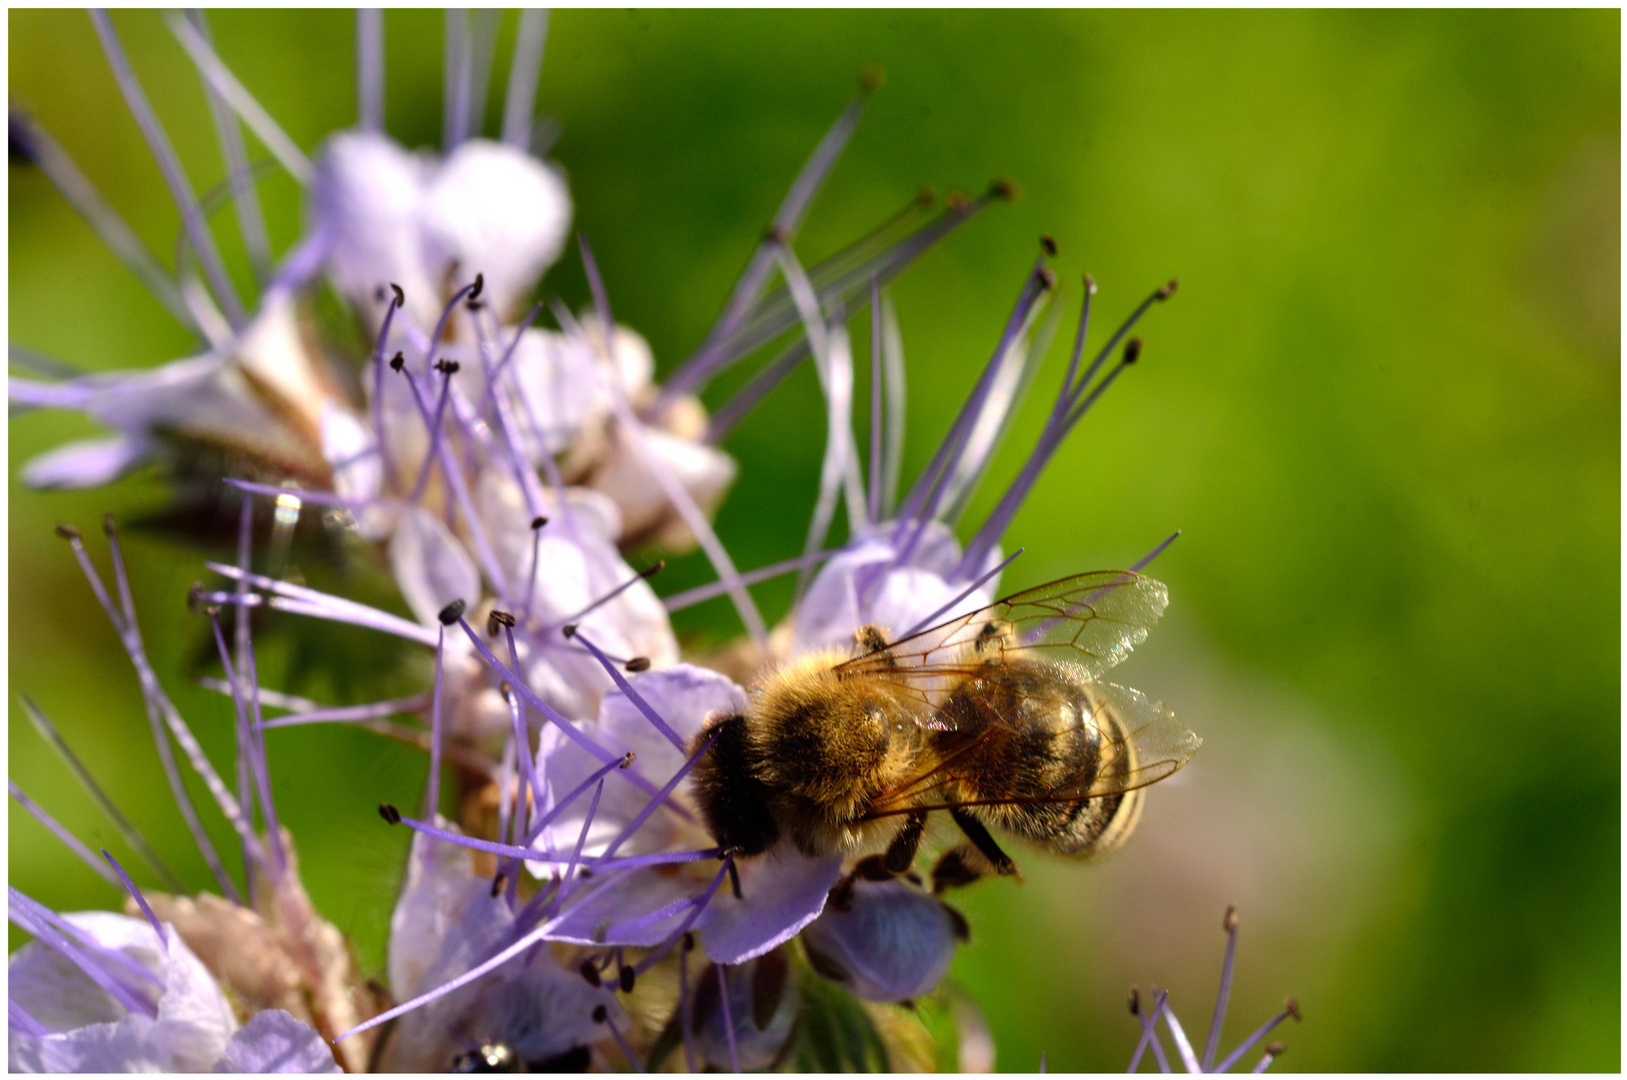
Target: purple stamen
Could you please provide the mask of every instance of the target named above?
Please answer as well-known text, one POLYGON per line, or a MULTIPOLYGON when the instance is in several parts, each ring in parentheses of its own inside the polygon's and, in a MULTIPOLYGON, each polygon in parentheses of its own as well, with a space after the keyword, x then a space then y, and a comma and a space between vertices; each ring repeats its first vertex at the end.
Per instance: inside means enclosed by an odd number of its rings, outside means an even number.
MULTIPOLYGON (((1155 1050, 1155 1056, 1162 1066, 1162 1072, 1170 1072, 1156 1033, 1156 1021, 1165 1008, 1168 995, 1167 990, 1155 994, 1154 1007, 1150 1014, 1142 1012, 1137 1005, 1135 1010, 1142 1024, 1142 1035, 1134 1052, 1127 1073, 1136 1073, 1145 1052, 1152 1045, 1155 1050)), ((1132 1003, 1139 1002, 1139 996, 1132 990, 1132 1003)))
POLYGON ((1025 548, 1020 548, 1010 556, 976 579, 954 598, 899 636, 899 640, 910 637, 921 631, 935 626, 937 620, 952 610, 983 585, 1001 573, 1018 557, 1024 553, 1025 548))
POLYGON ((869 481, 868 519, 872 523, 880 521, 882 476, 881 463, 883 393, 882 336, 882 318, 879 283, 873 274, 871 280, 870 424, 869 481))
POLYGON ((365 508, 366 503, 347 499, 332 493, 300 488, 293 488, 264 484, 229 477, 224 479, 224 483, 242 491, 277 498, 292 496, 303 502, 352 510, 365 508))
POLYGON ((9 130, 11 142, 24 148, 30 161, 35 164, 74 210, 84 219, 107 246, 178 321, 195 332, 202 334, 174 279, 113 208, 109 206, 72 160, 34 119, 13 106, 9 112, 9 130))
POLYGON ((599 323, 603 340, 600 346, 601 353, 609 363, 614 364, 614 322, 607 291, 595 259, 584 233, 578 232, 578 238, 580 251, 599 323))
POLYGON ((605 594, 589 603, 586 607, 557 621, 557 626, 567 626, 577 624, 585 617, 622 594, 640 581, 647 580, 665 568, 665 560, 659 560, 653 564, 605 594))
POLYGON ((636 1074, 646 1072, 642 1063, 635 1053, 633 1049, 619 1030, 612 1019, 606 1014, 603 1021, 636 1074))
POLYGON ((169 944, 169 936, 167 931, 154 914, 144 896, 122 867, 106 849, 102 847, 101 852, 107 862, 111 864, 124 888, 136 902, 139 908, 162 942, 167 948, 169 944))
MULTIPOLYGON (((200 852, 226 897, 238 902, 238 894, 201 823, 186 790, 164 731, 166 726, 227 817, 241 832, 242 813, 182 718, 163 691, 156 674, 146 656, 138 626, 133 620, 127 624, 114 609, 99 575, 90 561, 77 531, 67 537, 75 558, 118 636, 137 673, 150 728, 171 792, 200 852)), ((109 527, 110 550, 116 576, 125 573, 121 550, 116 541, 116 532, 109 527)))
POLYGON ((429 774, 426 782, 425 813, 432 821, 438 810, 443 730, 442 708, 443 704, 443 664, 446 628, 443 623, 437 627, 438 636, 434 672, 431 715, 431 740, 429 774))
MULTIPOLYGON (((536 759, 530 747, 528 732, 518 698, 510 694, 510 705, 511 715, 516 725, 516 735, 524 773, 533 795, 538 800, 542 799, 544 789, 536 771, 536 759)), ((517 647, 512 625, 504 625, 505 634, 514 670, 518 671, 521 667, 517 652, 517 647)))
POLYGON ((1234 970, 1237 923, 1235 908, 1229 906, 1222 924, 1227 934, 1227 944, 1218 992, 1203 1055, 1203 1071, 1212 1071, 1215 1057, 1221 1035, 1221 1031, 1228 1004, 1234 970))
POLYGON ((582 644, 600 663, 609 674, 616 686, 645 717, 659 733, 681 751, 685 749, 684 741, 622 674, 617 664, 613 663, 578 629, 572 635, 574 639, 582 644))
POLYGON ((8 998, 8 1016, 10 1028, 27 1036, 38 1037, 49 1034, 48 1030, 37 1020, 25 1011, 15 1000, 8 998))
POLYGON ((383 11, 379 9, 358 9, 357 14, 357 62, 359 126, 362 131, 373 133, 383 132, 384 124, 384 42, 383 11))
POLYGON ((530 140, 535 96, 547 35, 549 14, 546 10, 526 9, 521 12, 510 70, 501 133, 502 141, 513 148, 526 150, 530 140))
POLYGON ((54 835, 96 872, 111 884, 119 885, 118 879, 107 867, 97 860, 86 846, 24 793, 8 777, 8 785, 11 796, 54 835))
POLYGON ((442 388, 430 427, 431 441, 408 501, 413 504, 420 503, 427 485, 431 468, 440 450, 445 429, 444 417, 450 396, 452 375, 457 371, 457 366, 443 361, 435 366, 444 375, 442 388))
MULTIPOLYGON (((252 819, 254 802, 250 757, 251 751, 251 736, 247 729, 247 718, 236 683, 228 679, 238 723, 236 730, 237 797, 246 814, 252 819)), ((237 665, 245 667, 249 649, 248 636, 251 614, 243 604, 249 593, 247 582, 238 580, 235 592, 238 605, 234 622, 237 665)), ((240 499, 237 565, 245 569, 251 569, 251 549, 254 502, 248 494, 241 494, 240 499)), ((245 877, 245 891, 250 896, 256 895, 256 862, 246 846, 241 850, 245 877)))
MULTIPOLYGON (((51 746, 87 792, 107 816, 121 836, 172 892, 186 892, 185 886, 179 878, 161 859, 145 838, 121 812, 94 779, 51 721, 28 695, 20 693, 19 698, 23 711, 42 738, 51 746)), ((100 867, 100 863, 85 849, 88 860, 95 866, 100 867)), ((21 794, 13 785, 13 794, 21 799, 21 794)))
POLYGON ((511 829, 514 834, 524 833, 533 801, 542 799, 542 788, 535 770, 534 758, 529 745, 529 734, 518 697, 511 690, 503 694, 509 709, 511 721, 511 737, 515 750, 517 766, 517 783, 511 829))
POLYGON ((692 1022, 692 1004, 689 992, 688 967, 688 956, 691 950, 692 941, 685 938, 679 956, 679 999, 681 1031, 681 1037, 687 1072, 693 1075, 697 1070, 690 1039, 692 1022))
POLYGON ((54 928, 109 971, 118 969, 131 979, 162 989, 164 981, 159 975, 126 953, 99 943, 91 934, 68 919, 13 889, 11 902, 21 907, 25 914, 54 928))
MULTIPOLYGON (((401 372, 408 382, 422 419, 432 439, 432 449, 439 458, 443 475, 454 496, 454 501, 462 514, 485 574, 500 595, 507 595, 506 581, 487 538, 483 522, 476 510, 463 472, 454 459, 446 442, 438 437, 442 429, 439 415, 432 415, 425 397, 413 373, 403 365, 401 372)), ((450 520, 452 508, 449 504, 446 511, 450 520)), ((471 291, 480 284, 477 278, 477 286, 465 287, 471 291)))
POLYGON ((1217 1065, 1216 1071, 1225 1072, 1234 1066, 1238 1060, 1278 1025, 1291 1016, 1298 1020, 1298 1008, 1291 998, 1287 1000, 1285 1010, 1264 1023, 1217 1065))
POLYGON ((710 749, 718 737, 715 732, 697 750, 662 788, 648 801, 646 805, 609 845, 601 858, 608 861, 619 849, 667 799, 676 787, 710 749))
POLYGON ((860 95, 849 104, 820 142, 797 177, 775 215, 767 233, 754 252, 712 329, 692 356, 667 380, 666 389, 651 411, 656 416, 674 399, 695 389, 714 373, 729 340, 744 324, 774 266, 774 250, 791 239, 823 181, 842 152, 862 113, 866 95, 860 95))
POLYGON ((471 45, 470 91, 465 130, 470 137, 479 138, 482 132, 490 80, 490 70, 494 52, 500 12, 494 9, 474 9, 473 14, 473 33, 471 45))
POLYGON ((560 882, 558 896, 553 907, 556 912, 565 895, 565 890, 571 883, 575 876, 577 868, 580 862, 581 854, 601 800, 604 784, 602 779, 597 785, 587 813, 584 818, 575 846, 560 882))
POLYGON ((736 1039, 725 972, 723 965, 714 963, 714 967, 719 987, 720 1001, 732 1071, 737 1074, 741 1072, 736 1039))
POLYGON ((54 927, 35 913, 34 908, 44 908, 13 887, 8 887, 11 904, 7 906, 10 920, 48 946, 54 948, 65 956, 87 976, 130 1012, 156 1017, 157 1009, 154 1004, 138 996, 113 977, 85 952, 72 943, 54 927))
POLYGON ((171 144, 138 83, 106 11, 92 10, 90 15, 124 97, 153 154, 181 214, 184 230, 198 256, 211 290, 235 333, 245 325, 244 311, 189 183, 171 144))
POLYGON ((730 871, 733 863, 733 855, 724 858, 723 862, 713 880, 703 894, 696 900, 693 908, 676 930, 653 952, 637 963, 634 968, 635 973, 641 974, 665 957, 685 936, 704 911, 730 871))
MULTIPOLYGON (((390 287, 392 296, 383 318, 372 355, 374 382, 372 398, 372 416, 376 443, 384 463, 386 485, 393 490, 397 483, 394 463, 390 455, 384 452, 385 441, 384 410, 384 373, 386 369, 385 350, 395 313, 404 306, 404 292, 399 286, 392 283, 390 287)), ((377 12, 380 21, 379 32, 382 33, 382 12, 377 12)))
POLYGON ((1087 393, 1086 388, 1106 358, 1152 304, 1168 297, 1173 290, 1173 283, 1159 289, 1141 303, 1104 346, 1082 377, 1074 379, 1089 317, 1091 285, 1087 280, 1086 298, 1081 312, 1080 327, 1068 375, 1028 461, 967 547, 961 566, 974 565, 992 549, 1028 495, 1043 470, 1071 430, 1139 354, 1138 342, 1132 341, 1118 364, 1087 393))
POLYGON ((1172 1009, 1165 1009, 1163 1016, 1166 1024, 1169 1028, 1187 1072, 1196 1073, 1203 1071, 1187 1036, 1172 1009))
MULTIPOLYGON (((223 156, 240 232, 257 284, 263 287, 271 273, 271 257, 264 219, 237 120, 232 106, 206 74, 204 81, 204 89, 223 156)), ((223 67, 214 54, 207 22, 201 9, 187 12, 183 25, 201 38, 211 59, 217 67, 223 67)))
POLYGON ((447 324, 452 314, 463 300, 477 296, 483 290, 483 277, 477 273, 475 281, 459 289, 448 302, 443 309, 423 351, 426 365, 433 360, 433 353, 438 350, 447 324))
POLYGON ((278 594, 269 601, 273 608, 330 620, 350 623, 408 639, 433 648, 437 642, 436 631, 368 606, 302 586, 243 571, 233 566, 210 562, 205 565, 212 571, 233 580, 247 580, 256 587, 278 594))
POLYGON ((1166 550, 1181 534, 1183 530, 1175 530, 1171 535, 1161 542, 1153 549, 1129 568, 1131 572, 1138 572, 1166 550))
POLYGON ((172 32, 204 78, 212 98, 216 97, 235 112, 290 175, 303 186, 309 183, 312 173, 311 163, 265 109, 261 106, 221 60, 206 37, 202 27, 195 27, 175 14, 166 17, 172 32))
MULTIPOLYGON (((813 554, 786 560, 740 574, 739 580, 742 585, 753 585, 802 568, 817 565, 838 552, 839 548, 820 551, 813 554)), ((661 600, 668 612, 674 612, 725 595, 728 587, 722 582, 714 582, 674 594, 661 600)))
MULTIPOLYGON (((503 664, 485 645, 467 621, 460 617, 458 622, 477 650, 503 680, 531 706, 561 729, 564 734, 604 764, 619 765, 624 759, 597 743, 535 694, 516 673, 503 664)), ((624 771, 630 780, 649 791, 655 791, 654 784, 632 769, 624 771)))
MULTIPOLYGON (((210 622, 227 681, 231 685, 239 723, 239 751, 247 761, 253 776, 270 844, 274 867, 280 875, 286 864, 279 827, 271 797, 269 776, 264 756, 254 735, 248 698, 229 655, 223 633, 216 616, 210 615, 210 622)), ((246 800, 239 805, 246 807, 250 805, 246 800)), ((253 811, 245 809, 245 816, 253 811)))
POLYGON ((811 354, 806 335, 795 338, 782 353, 750 379, 745 386, 718 408, 710 420, 703 438, 708 445, 719 445, 745 417, 811 354))
POLYGON ((893 564, 900 565, 906 563, 933 516, 989 398, 1009 348, 1027 323, 1029 313, 1052 285, 1042 257, 1028 276, 1002 336, 977 383, 927 467, 910 491, 900 512, 895 537, 899 552, 893 564), (912 526, 914 531, 904 543, 905 530, 912 526))
POLYGON ((471 44, 469 38, 468 12, 460 9, 448 9, 445 13, 445 88, 443 94, 443 153, 449 154, 466 139, 471 81, 471 44))
MULTIPOLYGON (((262 730, 319 723, 350 723, 381 719, 394 715, 418 713, 427 703, 438 709, 438 704, 433 697, 426 699, 424 694, 361 705, 310 709, 266 720, 258 725, 262 730)), ((431 740, 436 739, 432 718, 431 740)))

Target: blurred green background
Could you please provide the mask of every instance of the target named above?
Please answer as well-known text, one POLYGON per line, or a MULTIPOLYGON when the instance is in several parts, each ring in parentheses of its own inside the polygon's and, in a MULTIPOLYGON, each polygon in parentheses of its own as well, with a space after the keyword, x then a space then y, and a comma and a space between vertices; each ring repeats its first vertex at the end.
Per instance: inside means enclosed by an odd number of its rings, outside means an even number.
MULTIPOLYGON (((1279 1067, 1330 1070, 1618 1070, 1620 1062, 1619 12, 917 13, 560 12, 553 16, 539 99, 620 319, 649 337, 664 372, 698 342, 791 178, 872 62, 888 77, 798 241, 806 262, 832 251, 927 186, 976 190, 998 175, 1021 182, 1021 200, 994 208, 930 255, 895 288, 911 372, 908 476, 921 466, 995 340, 1042 231, 1057 237, 1070 317, 1085 269, 1102 284, 1097 309, 1112 320, 1173 273, 1183 287, 1145 323, 1145 357, 1071 439, 1008 534, 1011 588, 1134 559, 1177 526, 1185 535, 1154 567, 1173 595, 1169 615, 1118 678, 1170 703, 1206 742, 1192 767, 1151 793, 1140 833, 1121 855, 1089 867, 1028 857, 1026 886, 990 881, 964 896, 975 934, 953 973, 984 1005, 1005 1070, 1120 1070, 1137 1037, 1122 1000, 1128 983, 1165 986, 1189 1032, 1206 1031, 1230 902, 1242 910, 1239 968, 1227 1046, 1296 994, 1305 1014, 1279 1067)), ((91 494, 32 494, 15 481, 23 460, 91 427, 75 417, 28 415, 12 422, 10 440, 10 776, 85 839, 115 839, 15 708, 25 691, 53 715, 111 794, 193 884, 206 881, 158 773, 133 677, 51 523, 137 516, 162 505, 163 487, 148 475, 91 494)), ((273 779, 317 902, 377 969, 403 846, 376 822, 375 803, 417 797, 422 757, 363 733, 299 728, 272 738, 273 779)), ((192 344, 39 176, 15 162, 9 171, 10 339, 92 370, 148 366, 186 354, 192 344)), ((157 253, 171 260, 179 222, 82 12, 11 12, 10 102, 35 114, 157 253)), ((355 119, 354 18, 346 12, 216 13, 219 52, 305 149, 355 119)), ((718 527, 744 567, 799 551, 824 436, 816 387, 802 371, 727 444, 745 465, 718 527)), ((166 683, 222 765, 230 761, 228 705, 185 678, 203 630, 180 606, 203 551, 144 534, 129 539, 144 630, 166 683)), ((200 190, 223 177, 198 79, 156 15, 114 15, 137 70, 200 190)), ((387 22, 388 129, 409 145, 439 144, 443 23, 439 13, 390 12, 387 22)), ((22 813, 11 814, 10 882, 56 908, 109 907, 120 899, 22 813)), ((1065 359, 1057 348, 968 521, 990 507, 1025 452, 1065 359)), ((277 171, 262 186, 277 252, 298 234, 299 190, 277 171)), ((733 633, 724 604, 679 619, 688 635, 733 633)), ((573 255, 543 285, 579 304, 587 293, 573 255)), ((503 21, 487 130, 496 130, 513 15, 503 21)), ((248 278, 228 211, 217 216, 240 281, 248 278)), ((705 578, 688 559, 663 590, 705 578)), ((766 589, 771 616, 789 595, 766 589)))

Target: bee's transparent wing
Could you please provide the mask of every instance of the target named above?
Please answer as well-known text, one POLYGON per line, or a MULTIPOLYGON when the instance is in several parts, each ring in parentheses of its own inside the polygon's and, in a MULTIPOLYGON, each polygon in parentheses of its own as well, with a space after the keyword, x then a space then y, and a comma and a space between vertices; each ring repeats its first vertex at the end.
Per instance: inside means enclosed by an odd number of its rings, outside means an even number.
POLYGON ((1009 596, 987 607, 916 634, 838 666, 836 672, 919 683, 959 673, 982 664, 1025 657, 1067 660, 1081 669, 1085 678, 1095 679, 1121 661, 1133 647, 1143 641, 1168 604, 1167 589, 1162 583, 1131 571, 1096 571, 1068 577, 1009 596))
POLYGON ((958 743, 947 739, 930 769, 896 786, 875 801, 868 817, 883 817, 902 813, 984 805, 1010 805, 1076 801, 1123 793, 1157 782, 1176 772, 1192 758, 1202 742, 1168 708, 1133 689, 1107 683, 1089 683, 1088 691, 1098 704, 1097 714, 1112 713, 1111 734, 1104 728, 1094 767, 1082 773, 1077 783, 1055 786, 1040 794, 1030 792, 969 800, 954 797, 956 768, 984 741, 1004 734, 988 728, 958 743))

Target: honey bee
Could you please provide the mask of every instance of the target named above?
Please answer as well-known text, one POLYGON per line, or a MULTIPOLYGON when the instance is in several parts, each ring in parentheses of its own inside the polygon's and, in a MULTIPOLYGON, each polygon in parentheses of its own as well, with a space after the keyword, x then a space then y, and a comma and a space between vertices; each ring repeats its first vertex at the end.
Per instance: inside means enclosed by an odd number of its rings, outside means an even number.
POLYGON ((1079 574, 1006 597, 993 605, 892 642, 874 625, 858 630, 850 656, 834 649, 798 659, 767 675, 755 689, 748 712, 716 718, 697 735, 696 750, 712 742, 693 772, 701 815, 724 852, 757 856, 784 837, 807 855, 867 856, 865 873, 909 874, 931 814, 945 811, 966 839, 945 851, 931 870, 935 892, 964 884, 986 873, 1014 874, 1017 866, 995 839, 990 828, 1059 854, 1084 856, 1112 849, 1134 829, 1146 786, 1175 772, 1193 756, 1201 741, 1166 709, 1132 690, 1097 680, 1145 637, 1168 603, 1164 585, 1128 570, 1079 574))

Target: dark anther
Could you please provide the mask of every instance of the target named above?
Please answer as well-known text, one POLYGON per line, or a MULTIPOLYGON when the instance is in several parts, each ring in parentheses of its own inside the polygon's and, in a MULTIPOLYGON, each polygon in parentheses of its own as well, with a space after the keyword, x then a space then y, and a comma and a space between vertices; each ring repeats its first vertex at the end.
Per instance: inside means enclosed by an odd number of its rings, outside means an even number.
POLYGON ((1083 284, 1088 295, 1094 295, 1097 291, 1097 285, 1093 277, 1088 273, 1083 274, 1083 284))
POLYGON ((390 290, 394 293, 394 302, 397 307, 404 307, 405 301, 403 288, 397 284, 392 282, 389 286, 390 290))
POLYGON ((644 570, 639 573, 640 577, 647 579, 659 573, 665 569, 666 564, 664 559, 660 559, 644 570))
POLYGON ((989 189, 990 195, 1006 200, 1014 200, 1020 195, 1020 188, 1013 180, 1002 178, 992 182, 989 189))
POLYGON ((622 993, 631 993, 634 987, 636 978, 636 974, 633 968, 629 966, 620 967, 619 976, 620 988, 622 993))
POLYGON ((398 809, 393 805, 389 803, 380 803, 378 807, 378 811, 381 817, 389 824, 393 826, 401 822, 401 815, 398 809))
POLYGON ((584 959, 578 970, 581 975, 588 984, 596 988, 602 984, 599 972, 591 959, 584 959))
POLYGON ((442 358, 435 363, 434 368, 449 378, 460 370, 460 364, 456 361, 446 359, 442 358))
POLYGON ((606 1005, 600 1004, 592 1012, 592 1020, 596 1023, 605 1023, 608 1017, 608 1011, 606 1005))
POLYGON ((688 952, 693 951, 695 944, 694 936, 692 932, 687 932, 684 934, 682 947, 684 952, 688 952))
POLYGON ((945 202, 949 211, 963 216, 971 211, 973 207, 972 201, 965 193, 955 189, 950 189, 945 192, 945 202))
POLYGON ((55 533, 61 538, 72 541, 77 541, 81 539, 81 533, 77 528, 71 525, 63 524, 59 524, 55 526, 55 533))
POLYGON ((861 94, 868 96, 878 90, 885 82, 885 72, 879 66, 870 65, 865 67, 861 73, 859 84, 861 94))
POLYGON ((916 202, 923 207, 930 207, 936 200, 935 192, 929 187, 924 186, 918 190, 916 197, 916 202))
POLYGON ((104 534, 110 538, 116 535, 116 527, 114 518, 112 513, 105 513, 102 520, 104 534))
POLYGON ((631 766, 635 759, 635 755, 632 751, 628 751, 619 765, 618 769, 626 769, 631 766))
POLYGON ((1157 295, 1158 299, 1163 300, 1169 298, 1178 288, 1179 284, 1178 279, 1172 279, 1158 291, 1157 295))
POLYGON ((567 640, 574 638, 578 628, 577 624, 567 624, 560 628, 563 635, 567 640))
POLYGON ((438 618, 443 625, 450 626, 458 622, 462 617, 466 609, 466 603, 461 598, 451 602, 440 611, 438 618))
POLYGON ((405 361, 404 354, 399 351, 390 359, 389 364, 392 370, 400 373, 404 369, 405 361))
POLYGON ((498 636, 502 628, 511 628, 516 625, 515 617, 510 613, 493 608, 488 617, 487 626, 489 636, 494 637, 498 636))
POLYGON ((647 657, 635 657, 630 659, 625 663, 624 668, 627 672, 634 673, 646 671, 651 667, 651 659, 647 657))
POLYGON ((1042 267, 1039 272, 1039 276, 1042 286, 1047 290, 1053 290, 1056 286, 1056 278, 1054 272, 1048 267, 1042 267))
POLYGON ((199 610, 199 606, 203 586, 201 582, 194 582, 191 586, 188 591, 186 603, 189 611, 195 613, 199 610))
POLYGON ((477 299, 482 293, 484 283, 483 278, 483 274, 477 272, 473 287, 468 295, 469 300, 477 299))
POLYGON ((1266 1046, 1266 1053, 1273 1057, 1280 1056, 1286 1049, 1285 1044, 1279 1041, 1274 1041, 1266 1046))
POLYGON ((501 892, 506 883, 506 874, 499 873, 494 876, 490 889, 489 897, 496 898, 501 892))
POLYGON ((1296 1022, 1300 1022, 1302 1018, 1297 1002, 1294 998, 1290 997, 1285 999, 1284 1004, 1284 1009, 1287 1014, 1293 1018, 1296 1022))
POLYGON ((1133 984, 1130 988, 1128 996, 1128 1003, 1129 1011, 1132 1016, 1140 1016, 1140 1000, 1139 987, 1133 984))
POLYGON ((788 231, 784 228, 776 224, 771 226, 765 233, 764 240, 777 245, 784 245, 789 243, 790 237, 788 231))
POLYGON ((1055 239, 1048 234, 1042 233, 1040 237, 1040 244, 1048 256, 1055 257, 1058 255, 1058 247, 1055 239))
POLYGON ((1125 344, 1122 362, 1127 365, 1135 363, 1138 359, 1142 348, 1142 340, 1138 337, 1133 337, 1125 344))
POLYGON ((1223 921, 1223 930, 1229 934, 1235 931, 1237 924, 1236 906, 1229 905, 1226 911, 1223 921))
POLYGON ((534 531, 542 528, 548 524, 548 518, 544 516, 537 516, 532 519, 530 526, 534 531))
POLYGON ((478 312, 485 306, 484 301, 482 301, 471 298, 466 300, 464 305, 466 309, 471 312, 478 312))

